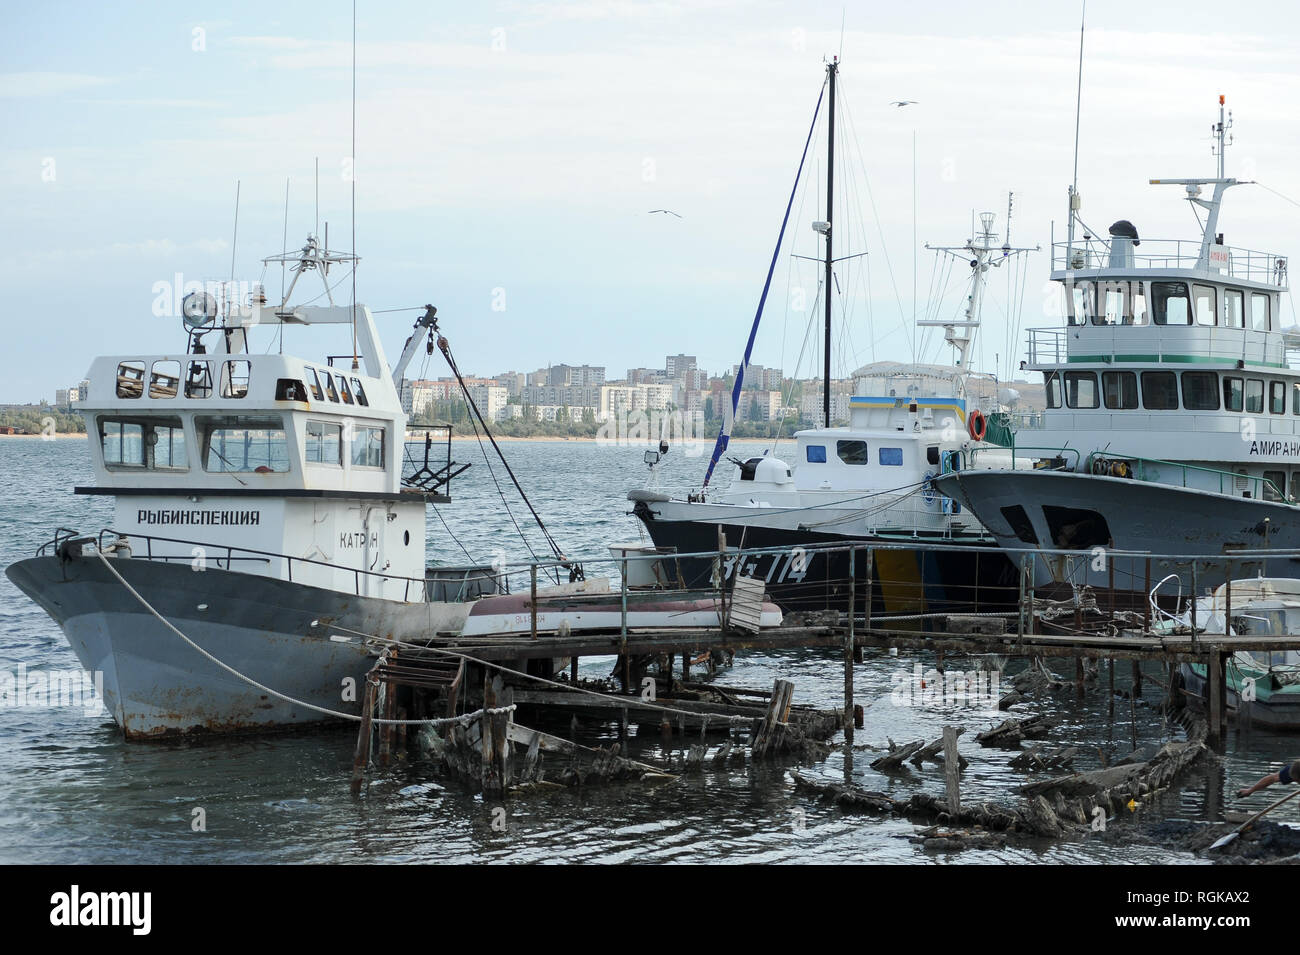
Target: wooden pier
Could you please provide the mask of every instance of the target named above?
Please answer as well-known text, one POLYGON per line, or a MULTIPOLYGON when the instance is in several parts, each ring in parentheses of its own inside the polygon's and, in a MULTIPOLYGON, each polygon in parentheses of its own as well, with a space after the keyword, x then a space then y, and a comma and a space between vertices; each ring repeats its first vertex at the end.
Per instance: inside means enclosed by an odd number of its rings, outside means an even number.
MULTIPOLYGON (((1205 740, 1210 747, 1222 746, 1228 721, 1226 666, 1235 652, 1300 650, 1300 634, 1235 636, 1192 631, 1157 632, 1150 628, 1151 613, 1096 608, 1096 601, 1077 600, 1074 613, 1063 612, 1060 602, 1037 599, 1030 554, 1023 555, 1018 607, 1010 613, 882 613, 870 575, 877 546, 852 545, 849 566, 866 569, 866 578, 845 580, 850 610, 815 614, 815 623, 754 629, 722 614, 718 628, 628 628, 627 623, 607 632, 539 632, 536 564, 527 565, 532 621, 527 631, 498 637, 433 635, 426 640, 388 648, 367 680, 353 779, 358 792, 373 758, 382 766, 406 740, 406 722, 434 719, 460 775, 476 780, 486 792, 502 794, 516 784, 536 780, 538 762, 548 754, 566 757, 575 774, 581 757, 590 758, 587 778, 673 773, 674 766, 639 764, 627 759, 628 724, 654 727, 665 733, 743 732, 756 759, 843 731, 848 744, 862 725, 862 708, 855 703, 855 667, 862 664, 865 648, 936 652, 941 670, 945 655, 993 655, 1006 658, 1074 658, 1077 690, 1082 695, 1087 661, 1107 661, 1112 691, 1116 661, 1133 661, 1133 694, 1141 694, 1141 662, 1152 661, 1165 665, 1171 695, 1178 663, 1204 664, 1210 677, 1205 740), (827 713, 794 706, 790 684, 779 679, 770 693, 692 682, 691 663, 746 651, 778 652, 831 647, 842 651, 843 707, 827 713), (515 719, 516 711, 617 723, 620 736, 619 752, 585 749, 575 740, 525 726, 515 719), (609 682, 586 686, 578 678, 578 660, 596 656, 618 658, 609 682), (517 746, 527 751, 517 768, 511 756, 517 746)), ((1149 555, 1115 555, 1144 563, 1150 577, 1149 555)), ((1230 560, 1239 567, 1251 557, 1238 552, 1230 560)), ((721 594, 720 606, 735 605, 728 590, 721 594)), ((627 573, 621 585, 626 606, 627 573)))

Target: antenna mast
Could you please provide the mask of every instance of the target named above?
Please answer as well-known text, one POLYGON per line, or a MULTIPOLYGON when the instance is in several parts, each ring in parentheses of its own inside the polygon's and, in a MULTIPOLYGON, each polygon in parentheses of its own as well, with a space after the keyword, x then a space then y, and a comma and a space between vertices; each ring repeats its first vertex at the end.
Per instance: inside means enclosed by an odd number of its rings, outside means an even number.
POLYGON ((1077 213, 1081 206, 1081 201, 1078 192, 1078 161, 1080 130, 1082 74, 1083 62, 1084 36, 1086 21, 1086 0, 1083 0, 1081 18, 1079 53, 1076 98, 1076 122, 1074 144, 1073 180, 1069 192, 1066 269, 1072 268, 1074 234, 1077 213))

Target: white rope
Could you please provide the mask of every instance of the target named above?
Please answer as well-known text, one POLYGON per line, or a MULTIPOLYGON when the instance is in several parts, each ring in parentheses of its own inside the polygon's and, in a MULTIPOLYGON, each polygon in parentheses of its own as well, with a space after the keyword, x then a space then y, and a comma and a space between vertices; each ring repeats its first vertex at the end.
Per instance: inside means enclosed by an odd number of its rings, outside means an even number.
MULTIPOLYGON (((221 661, 196 643, 167 620, 116 570, 102 553, 96 550, 96 555, 113 576, 160 622, 205 658, 242 681, 262 691, 289 703, 330 716, 355 722, 363 722, 363 716, 330 709, 293 698, 262 684, 221 661)), ((507 707, 483 710, 453 718, 414 720, 393 720, 372 718, 371 723, 381 725, 412 725, 445 726, 457 724, 464 726, 481 715, 512 711, 516 708, 512 705, 507 707)))

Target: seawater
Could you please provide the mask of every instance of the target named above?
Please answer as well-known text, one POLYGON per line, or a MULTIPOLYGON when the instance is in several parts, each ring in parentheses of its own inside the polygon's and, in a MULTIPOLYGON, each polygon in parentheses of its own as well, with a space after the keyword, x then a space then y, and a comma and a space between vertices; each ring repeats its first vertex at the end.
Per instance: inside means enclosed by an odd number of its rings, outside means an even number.
MULTIPOLYGON (((842 813, 793 788, 785 763, 736 761, 673 781, 551 791, 510 799, 503 815, 417 759, 375 776, 364 799, 353 800, 347 787, 356 735, 349 729, 198 741, 127 745, 109 718, 77 706, 0 707, 0 862, 100 863, 405 862, 888 862, 895 863, 1150 862, 1193 861, 1142 834, 1163 819, 1219 820, 1227 794, 1298 754, 1300 739, 1232 730, 1224 761, 1209 761, 1130 818, 1112 820, 1105 831, 1061 842, 950 854, 927 853, 907 840, 918 828, 908 820, 842 813)), ((870 653, 856 671, 856 695, 867 720, 848 752, 842 745, 805 772, 905 797, 916 791, 942 793, 942 772, 933 765, 884 776, 867 765, 893 740, 935 739, 947 723, 965 724, 963 801, 1014 800, 1013 787, 1033 777, 1009 769, 1010 752, 978 747, 971 737, 1006 716, 922 696, 900 705, 898 681, 935 666, 931 653, 870 653)), ((605 556, 607 544, 640 539, 625 491, 646 481, 641 447, 557 441, 503 443, 504 453, 551 531, 569 556, 605 556)), ((61 526, 91 534, 112 524, 111 498, 73 494, 74 485, 91 483, 85 439, 0 439, 0 468, 10 477, 3 500, 0 563, 28 557, 61 526)), ((534 553, 548 553, 500 463, 473 441, 456 441, 453 456, 474 465, 451 485, 452 502, 428 514, 430 560, 446 563, 529 558, 515 525, 525 530, 534 553)), ((1104 689, 1097 686, 1081 701, 1068 689, 1028 708, 1062 720, 1047 742, 1080 747, 1076 769, 1094 768, 1129 751, 1129 702, 1117 699, 1112 720, 1104 689)), ((777 676, 794 681, 797 701, 832 708, 842 704, 842 662, 838 650, 741 654, 716 677, 725 684, 768 690, 777 676)), ((79 664, 55 624, 5 579, 0 579, 0 670, 75 670, 79 664)), ((1163 670, 1149 665, 1146 698, 1133 715, 1142 743, 1182 738, 1155 710, 1163 670)), ((675 447, 661 466, 664 485, 687 485, 701 479, 707 459, 675 447)), ((665 746, 656 731, 632 745, 653 757, 665 746)), ((605 676, 610 660, 584 662, 584 676, 605 676)), ((614 726, 587 726, 593 740, 616 738, 614 726)), ((976 670, 977 662, 948 656, 948 669, 976 670)), ((732 454, 761 453, 762 445, 736 442, 732 454)), ((587 563, 588 574, 617 572, 613 564, 587 563)), ((1270 795, 1261 792, 1243 805, 1262 809, 1270 795)), ((677 753, 694 740, 675 737, 666 745, 677 753)), ((1117 687, 1128 687, 1128 665, 1118 667, 1117 687)))

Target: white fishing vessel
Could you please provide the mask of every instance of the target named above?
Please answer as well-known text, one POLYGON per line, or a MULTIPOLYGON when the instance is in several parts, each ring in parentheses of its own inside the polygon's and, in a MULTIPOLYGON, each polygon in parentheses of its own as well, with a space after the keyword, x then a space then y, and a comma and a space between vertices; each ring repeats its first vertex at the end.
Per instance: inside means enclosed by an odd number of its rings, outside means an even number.
MULTIPOLYGON (((100 357, 91 365, 89 395, 78 407, 87 424, 94 483, 74 492, 114 498, 113 525, 90 536, 62 529, 35 556, 9 565, 6 575, 58 623, 85 669, 101 676, 105 706, 130 740, 197 732, 223 733, 343 719, 359 713, 362 683, 379 653, 397 640, 425 645, 438 638, 652 628, 716 628, 721 620, 715 595, 681 592, 632 595, 629 613, 608 579, 584 580, 580 566, 566 560, 543 527, 557 559, 541 569, 534 614, 532 594, 509 596, 506 569, 490 565, 426 566, 426 507, 449 502, 450 481, 469 466, 451 461, 450 430, 407 447, 407 419, 400 402, 401 376, 428 331, 430 351, 437 331, 436 309, 427 306, 395 367, 389 367, 371 311, 364 305, 335 305, 326 272, 356 263, 354 255, 326 250, 311 237, 301 251, 264 260, 292 267, 296 276, 279 304, 270 306, 260 288, 243 304, 196 291, 183 300, 188 346, 181 352, 100 357), (352 354, 303 358, 250 347, 257 334, 269 344, 289 330, 295 342, 342 329, 355 344, 352 354), (291 305, 298 280, 311 271, 320 277, 327 306, 291 305)), ((756 626, 777 626, 781 613, 765 603, 756 626)))
MULTIPOLYGON (((1094 556, 1110 548, 1154 554, 1153 579, 1180 573, 1185 590, 1192 587, 1193 555, 1220 559, 1200 563, 1198 586, 1216 586, 1226 579, 1225 557, 1244 549, 1300 550, 1300 373, 1293 366, 1298 337, 1281 323, 1288 271, 1286 257, 1227 245, 1218 227, 1225 192, 1244 183, 1223 173, 1227 126, 1222 96, 1216 132, 1217 176, 1151 180, 1152 184, 1178 188, 1203 224, 1196 240, 1145 240, 1127 219, 1114 222, 1107 238, 1074 235, 1078 193, 1071 189, 1071 237, 1054 248, 1052 279, 1063 288, 1065 327, 1030 330, 1026 369, 1043 374, 1048 404, 1039 428, 1017 432, 1010 443, 1035 446, 1017 457, 1033 463, 1033 470, 973 468, 935 480, 940 491, 970 508, 1004 547, 1080 551, 1086 558, 1053 557, 1039 561, 1038 580, 1066 589, 1083 584, 1144 600, 1146 570, 1132 566, 1119 569, 1094 556)), ((1297 561, 1281 557, 1267 568, 1273 574, 1298 574, 1297 561)), ((1238 562, 1237 573, 1256 569, 1238 562)))
MULTIPOLYGON (((291 264, 296 275, 281 304, 268 304, 259 289, 248 302, 219 304, 207 291, 188 294, 182 307, 189 340, 186 351, 100 357, 90 366, 88 396, 78 409, 86 419, 95 484, 74 491, 114 498, 113 527, 90 537, 62 531, 35 556, 7 567, 9 578, 57 621, 86 669, 103 674, 105 705, 129 738, 195 730, 224 731, 321 720, 331 712, 358 713, 358 687, 373 662, 374 636, 401 640, 459 631, 468 614, 465 600, 436 600, 440 574, 426 577, 425 510, 429 502, 446 502, 449 480, 458 470, 447 457, 415 487, 401 483, 404 416, 396 384, 412 350, 391 370, 367 306, 334 304, 326 272, 355 263, 355 256, 321 248, 312 237, 300 252, 265 260, 291 264), (354 333, 355 353, 335 361, 254 351, 251 338, 342 327, 354 333), (295 285, 308 272, 320 276, 329 305, 290 305, 295 285)), ((495 590, 491 575, 461 571, 452 574, 472 578, 459 597, 495 590)))

